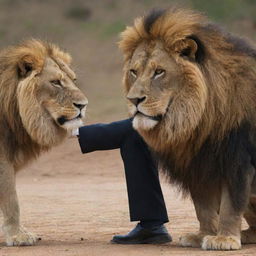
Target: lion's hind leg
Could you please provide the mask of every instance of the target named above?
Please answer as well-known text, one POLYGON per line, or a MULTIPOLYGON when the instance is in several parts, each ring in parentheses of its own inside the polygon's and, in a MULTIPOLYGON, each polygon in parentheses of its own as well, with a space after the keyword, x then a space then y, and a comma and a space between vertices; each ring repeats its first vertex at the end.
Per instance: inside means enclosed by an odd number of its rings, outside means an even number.
POLYGON ((244 216, 249 226, 250 227, 246 230, 243 230, 241 233, 241 240, 243 244, 251 244, 256 243, 256 197, 252 197, 254 198, 251 198, 248 208, 245 213, 244 216))
POLYGON ((246 230, 243 230, 241 233, 241 240, 242 244, 255 244, 256 242, 256 228, 252 227, 250 227, 246 230))
POLYGON ((33 234, 27 231, 22 227, 20 226, 19 211, 19 206, 15 186, 15 174, 13 169, 10 165, 6 164, 0 163, 0 207, 3 213, 4 221, 3 226, 3 230, 6 240, 7 246, 18 246, 33 245, 37 241, 37 237, 33 234))

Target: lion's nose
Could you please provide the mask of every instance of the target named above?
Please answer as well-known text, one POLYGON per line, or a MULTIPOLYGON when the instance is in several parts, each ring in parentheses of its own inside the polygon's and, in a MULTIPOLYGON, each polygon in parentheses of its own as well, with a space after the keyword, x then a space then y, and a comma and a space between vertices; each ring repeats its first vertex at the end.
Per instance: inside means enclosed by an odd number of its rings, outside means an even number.
POLYGON ((142 96, 144 97, 138 98, 127 97, 128 100, 132 102, 135 106, 139 106, 137 105, 142 102, 146 99, 146 96, 142 96))
POLYGON ((81 110, 85 107, 86 107, 87 104, 73 103, 74 106, 80 110, 81 110))

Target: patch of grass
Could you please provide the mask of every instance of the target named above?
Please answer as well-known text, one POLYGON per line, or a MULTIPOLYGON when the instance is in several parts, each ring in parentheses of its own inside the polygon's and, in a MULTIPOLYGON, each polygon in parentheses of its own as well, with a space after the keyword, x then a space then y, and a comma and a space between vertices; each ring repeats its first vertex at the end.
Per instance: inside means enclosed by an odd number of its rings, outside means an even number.
POLYGON ((31 31, 35 29, 36 27, 35 21, 34 23, 32 20, 25 20, 24 22, 24 26, 27 30, 31 31))
POLYGON ((143 0, 143 4, 146 6, 151 6, 153 2, 152 0, 143 0))
POLYGON ((120 20, 114 21, 110 23, 107 23, 107 24, 102 21, 94 21, 96 20, 92 21, 81 23, 80 27, 90 33, 92 33, 98 37, 102 40, 106 40, 113 37, 113 36, 117 36, 121 31, 123 31, 126 26, 124 22, 120 20))
POLYGON ((204 12, 212 19, 216 21, 232 21, 232 20, 241 18, 246 16, 246 17, 250 18, 255 17, 255 15, 256 1, 254 0, 216 0, 207 1, 203 0, 191 0, 192 5, 194 8, 204 12), (250 10, 255 10, 253 11, 250 10))
POLYGON ((60 36, 64 35, 66 32, 66 28, 60 24, 49 24, 42 29, 48 32, 46 33, 49 34, 47 33, 52 34, 60 36))
POLYGON ((88 31, 92 32, 96 31, 100 30, 98 29, 103 25, 98 21, 87 21, 89 22, 85 22, 81 23, 80 27, 85 30, 88 31))
POLYGON ((0 39, 3 39, 7 33, 7 31, 6 30, 2 30, 1 28, 0 33, 0 39))
POLYGON ((115 36, 119 34, 120 32, 124 30, 126 26, 124 21, 118 20, 108 24, 107 24, 102 27, 101 38, 103 39, 107 39, 113 36, 115 36))

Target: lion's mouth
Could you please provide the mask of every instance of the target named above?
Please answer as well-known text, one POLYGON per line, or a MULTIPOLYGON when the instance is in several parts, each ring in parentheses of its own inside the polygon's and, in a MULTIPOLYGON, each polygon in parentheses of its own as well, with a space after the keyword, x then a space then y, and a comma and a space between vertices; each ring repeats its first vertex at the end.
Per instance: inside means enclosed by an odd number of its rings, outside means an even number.
POLYGON ((141 115, 146 117, 151 120, 157 121, 158 122, 162 120, 163 116, 164 115, 159 114, 161 115, 151 116, 147 115, 139 111, 138 111, 134 114, 134 118, 136 115, 141 115))
POLYGON ((68 122, 81 119, 82 117, 81 112, 80 114, 75 117, 76 118, 69 119, 65 116, 62 116, 57 119, 57 121, 59 125, 63 125, 68 122))
POLYGON ((173 101, 173 99, 172 97, 169 101, 165 111, 163 114, 159 114, 154 116, 147 115, 137 109, 137 110, 133 116, 133 117, 137 117, 135 116, 139 115, 143 116, 149 119, 154 121, 159 122, 164 119, 169 110, 170 107, 173 101))

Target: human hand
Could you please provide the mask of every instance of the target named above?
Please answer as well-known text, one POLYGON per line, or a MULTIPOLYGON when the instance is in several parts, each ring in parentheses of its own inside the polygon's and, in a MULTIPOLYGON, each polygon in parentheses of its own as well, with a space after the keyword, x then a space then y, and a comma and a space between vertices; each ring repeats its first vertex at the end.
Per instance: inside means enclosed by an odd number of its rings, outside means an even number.
POLYGON ((79 134, 79 128, 78 128, 71 130, 71 132, 69 138, 77 138, 79 134))

